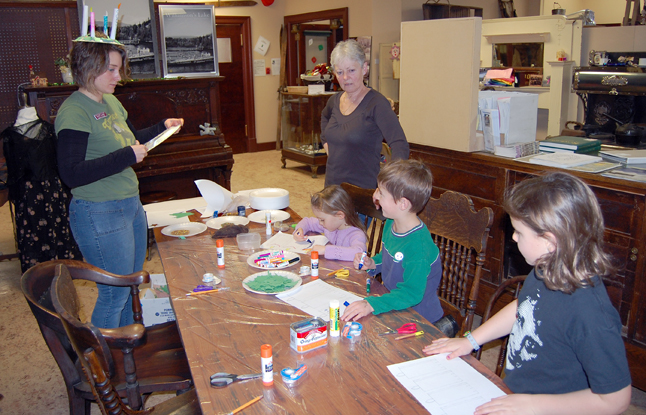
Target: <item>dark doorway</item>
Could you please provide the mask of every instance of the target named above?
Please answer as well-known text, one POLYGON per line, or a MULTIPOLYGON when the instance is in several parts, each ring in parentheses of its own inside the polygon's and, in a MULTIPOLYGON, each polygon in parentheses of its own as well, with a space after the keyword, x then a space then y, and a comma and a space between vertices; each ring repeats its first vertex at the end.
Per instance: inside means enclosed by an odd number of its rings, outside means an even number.
POLYGON ((255 151, 255 114, 253 100, 253 84, 250 58, 251 54, 250 23, 249 17, 238 17, 216 16, 216 32, 220 49, 221 45, 225 45, 230 54, 230 60, 219 62, 220 75, 226 77, 220 84, 221 122, 220 127, 226 142, 232 149, 234 154, 255 151))

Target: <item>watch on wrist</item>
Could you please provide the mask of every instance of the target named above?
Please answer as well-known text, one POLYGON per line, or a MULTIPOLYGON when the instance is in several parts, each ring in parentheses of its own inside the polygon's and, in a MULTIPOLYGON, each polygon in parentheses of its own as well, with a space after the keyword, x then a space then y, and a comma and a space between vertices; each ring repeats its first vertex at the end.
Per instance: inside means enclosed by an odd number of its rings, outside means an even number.
POLYGON ((468 339, 471 344, 473 348, 474 351, 476 351, 480 349, 480 346, 476 341, 472 335, 470 331, 469 331, 464 334, 465 339, 466 338, 468 339))

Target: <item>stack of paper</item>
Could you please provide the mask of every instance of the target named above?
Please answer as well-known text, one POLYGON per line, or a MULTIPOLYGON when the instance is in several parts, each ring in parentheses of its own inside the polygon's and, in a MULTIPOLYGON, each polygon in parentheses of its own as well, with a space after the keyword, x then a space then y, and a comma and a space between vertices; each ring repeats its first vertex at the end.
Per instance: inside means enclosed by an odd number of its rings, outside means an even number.
POLYGON ((532 157, 528 162, 535 164, 553 167, 564 168, 568 168, 587 164, 602 161, 601 157, 572 153, 549 153, 532 157))
POLYGON ((485 84, 495 86, 513 86, 514 82, 513 68, 509 68, 507 69, 492 69, 488 70, 485 76, 485 84))
POLYGON ((637 164, 646 163, 646 150, 603 150, 598 153, 604 158, 610 161, 628 164, 637 164))

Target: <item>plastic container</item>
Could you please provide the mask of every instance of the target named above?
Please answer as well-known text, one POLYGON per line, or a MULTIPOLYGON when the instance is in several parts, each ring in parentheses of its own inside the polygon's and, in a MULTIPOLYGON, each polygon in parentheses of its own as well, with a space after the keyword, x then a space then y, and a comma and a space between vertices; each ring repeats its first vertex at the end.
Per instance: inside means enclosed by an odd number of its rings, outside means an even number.
POLYGON ((237 243, 240 250, 251 250, 260 248, 260 234, 256 233, 241 233, 236 236, 237 243))

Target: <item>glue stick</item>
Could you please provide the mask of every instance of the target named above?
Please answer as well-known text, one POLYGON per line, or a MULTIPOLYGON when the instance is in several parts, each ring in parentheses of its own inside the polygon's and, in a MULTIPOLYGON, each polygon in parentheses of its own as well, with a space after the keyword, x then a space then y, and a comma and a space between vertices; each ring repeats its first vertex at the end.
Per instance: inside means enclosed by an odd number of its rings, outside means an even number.
POLYGON ((311 254, 311 275, 312 279, 318 279, 319 275, 319 255, 318 251, 312 251, 311 254))
POLYGON ((265 213, 266 217, 266 235, 272 235, 271 216, 271 212, 268 211, 265 213))
POLYGON ((330 319, 330 336, 334 337, 338 337, 340 335, 339 318, 339 300, 331 300, 329 305, 330 319))
POLYGON ((217 263, 218 268, 222 269, 225 268, 224 253, 223 240, 221 239, 217 239, 219 240, 216 240, 217 263))
POLYGON ((269 344, 265 344, 261 346, 261 356, 262 376, 262 380, 264 385, 268 386, 273 384, 273 367, 272 346, 269 344))

